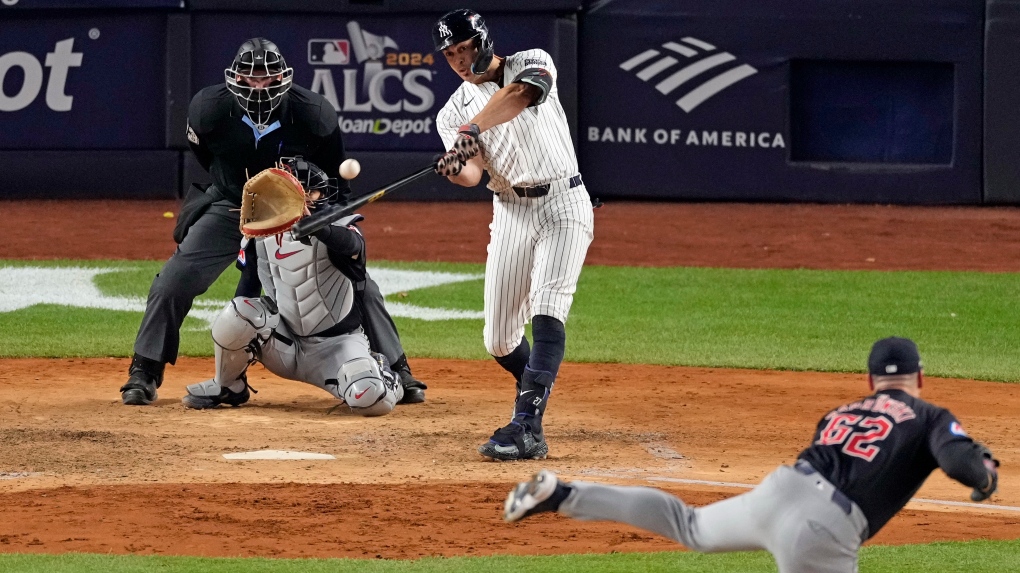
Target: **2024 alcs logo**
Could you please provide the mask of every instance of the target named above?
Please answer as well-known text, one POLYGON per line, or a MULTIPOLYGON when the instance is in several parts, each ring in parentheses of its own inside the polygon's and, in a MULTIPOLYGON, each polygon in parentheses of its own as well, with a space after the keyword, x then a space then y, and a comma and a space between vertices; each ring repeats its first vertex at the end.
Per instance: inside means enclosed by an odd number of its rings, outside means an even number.
POLYGON ((350 21, 347 25, 349 39, 311 39, 308 43, 308 64, 315 66, 310 90, 322 94, 341 114, 338 118, 342 133, 396 134, 401 137, 413 133, 431 133, 432 118, 353 118, 342 114, 380 112, 387 114, 407 113, 422 114, 429 112, 435 103, 435 97, 430 86, 433 74, 429 67, 435 62, 433 53, 401 52, 399 46, 391 37, 372 33, 362 29, 356 21, 350 21), (338 92, 332 66, 348 66, 355 63, 362 67, 343 67, 342 102, 338 92))
POLYGON ((83 53, 73 51, 74 37, 57 42, 53 51, 46 54, 43 61, 27 51, 17 51, 0 55, 0 112, 15 112, 26 108, 36 100, 44 83, 44 66, 49 68, 49 76, 46 85, 45 101, 50 110, 61 112, 71 111, 74 97, 65 93, 65 88, 70 68, 82 66, 83 53), (19 67, 23 79, 19 88, 11 93, 7 93, 4 89, 7 74, 19 67))

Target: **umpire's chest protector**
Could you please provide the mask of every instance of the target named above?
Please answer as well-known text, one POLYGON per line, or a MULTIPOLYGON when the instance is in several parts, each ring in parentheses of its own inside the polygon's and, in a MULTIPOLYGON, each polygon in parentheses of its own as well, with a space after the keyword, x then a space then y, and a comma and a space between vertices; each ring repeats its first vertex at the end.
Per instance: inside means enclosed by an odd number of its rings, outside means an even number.
POLYGON ((264 239, 263 244, 277 303, 282 319, 294 335, 308 336, 325 330, 337 324, 349 314, 354 303, 355 288, 351 282, 329 259, 326 247, 315 238, 311 238, 311 246, 290 239, 290 233, 284 233, 279 240, 275 237, 264 239))

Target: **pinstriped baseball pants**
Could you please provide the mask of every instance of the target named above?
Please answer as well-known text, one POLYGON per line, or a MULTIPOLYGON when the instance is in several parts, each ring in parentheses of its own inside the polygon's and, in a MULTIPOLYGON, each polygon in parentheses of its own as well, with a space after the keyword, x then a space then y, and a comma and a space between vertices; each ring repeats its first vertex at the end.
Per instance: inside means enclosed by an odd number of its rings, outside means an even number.
POLYGON ((549 315, 565 323, 567 318, 587 250, 593 238, 593 213, 591 201, 583 184, 570 189, 568 179, 552 182, 549 194, 542 197, 522 198, 511 192, 495 195, 486 266, 484 305, 485 322, 483 340, 488 353, 498 357, 510 354, 523 338, 526 323, 535 315, 549 315))

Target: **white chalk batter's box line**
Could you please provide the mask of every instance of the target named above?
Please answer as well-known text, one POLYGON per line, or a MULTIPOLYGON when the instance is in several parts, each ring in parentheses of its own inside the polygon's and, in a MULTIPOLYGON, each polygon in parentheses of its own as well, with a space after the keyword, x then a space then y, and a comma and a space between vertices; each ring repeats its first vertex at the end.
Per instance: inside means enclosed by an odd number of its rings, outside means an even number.
MULTIPOLYGON (((584 473, 585 476, 590 476, 634 480, 642 480, 652 482, 665 482, 692 485, 700 485, 749 489, 753 489, 758 484, 745 484, 741 483, 667 477, 661 476, 639 477, 615 473, 593 473, 584 473)), ((953 501, 922 498, 911 498, 911 503, 930 504, 991 510, 1020 512, 1020 507, 1012 506, 953 501)))

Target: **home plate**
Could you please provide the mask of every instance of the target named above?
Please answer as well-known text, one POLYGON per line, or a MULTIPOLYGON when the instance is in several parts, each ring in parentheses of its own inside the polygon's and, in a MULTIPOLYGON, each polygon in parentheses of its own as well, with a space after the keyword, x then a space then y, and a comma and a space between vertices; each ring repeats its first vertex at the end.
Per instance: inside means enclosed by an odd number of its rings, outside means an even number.
POLYGON ((335 459, 334 455, 311 452, 289 451, 283 450, 262 450, 257 451, 223 454, 224 458, 230 460, 326 460, 335 459))

